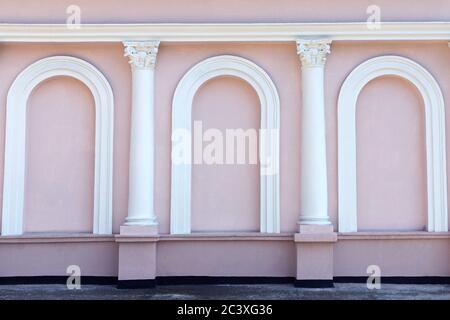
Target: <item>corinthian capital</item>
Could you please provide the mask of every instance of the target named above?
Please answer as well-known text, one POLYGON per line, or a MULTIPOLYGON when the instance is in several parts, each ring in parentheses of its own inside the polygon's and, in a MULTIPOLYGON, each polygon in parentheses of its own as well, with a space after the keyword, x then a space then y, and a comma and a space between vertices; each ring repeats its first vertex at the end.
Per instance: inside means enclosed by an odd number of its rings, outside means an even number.
POLYGON ((321 39, 319 40, 297 40, 297 53, 299 56, 303 67, 324 66, 326 61, 327 56, 330 52, 331 40, 325 40, 321 39))
POLYGON ((157 52, 158 52, 159 41, 125 41, 123 43, 125 47, 124 52, 124 56, 128 57, 130 63, 134 69, 153 69, 155 68, 157 52))

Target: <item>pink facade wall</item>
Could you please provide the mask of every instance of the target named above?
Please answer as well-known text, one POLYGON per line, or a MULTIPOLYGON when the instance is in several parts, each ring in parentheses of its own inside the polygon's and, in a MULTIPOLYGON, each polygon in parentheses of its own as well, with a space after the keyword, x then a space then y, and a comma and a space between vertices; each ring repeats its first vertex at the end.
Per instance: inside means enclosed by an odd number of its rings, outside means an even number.
MULTIPOLYGON (((417 62, 426 68, 438 82, 444 97, 444 101, 450 101, 450 82, 447 75, 450 70, 450 53, 446 42, 427 43, 397 42, 362 42, 354 43, 341 42, 333 44, 332 53, 328 58, 325 77, 327 130, 327 157, 329 192, 329 208, 331 217, 336 227, 338 206, 337 189, 337 99, 341 85, 353 68, 370 58, 382 55, 397 55, 409 58, 417 62)), ((375 129, 377 133, 393 132, 392 123, 396 126, 395 130, 396 134, 395 140, 384 141, 387 145, 378 144, 376 148, 389 148, 389 143, 401 143, 397 152, 389 156, 399 157, 397 161, 404 161, 405 165, 402 170, 410 170, 415 172, 415 177, 410 177, 410 185, 399 195, 400 199, 390 196, 383 205, 394 207, 411 200, 415 207, 408 209, 415 213, 398 213, 405 219, 405 226, 409 225, 411 230, 418 229, 420 222, 418 207, 424 207, 423 193, 424 187, 419 187, 420 177, 424 169, 423 156, 421 142, 419 135, 415 130, 419 130, 423 132, 424 128, 418 128, 417 123, 423 112, 416 107, 419 103, 415 89, 410 87, 405 80, 398 80, 394 87, 390 80, 385 83, 375 80, 363 89, 361 98, 358 102, 357 108, 366 100, 365 94, 370 98, 372 87, 380 89, 379 97, 383 97, 381 111, 390 106, 395 106, 394 110, 389 110, 396 119, 388 122, 384 121, 375 129), (416 188, 415 196, 407 196, 412 188, 416 188), (412 139, 411 135, 418 137, 415 141, 406 139, 412 139), (412 160, 411 152, 417 156, 412 160), (396 106, 401 102, 402 107, 396 106), (404 120, 405 115, 409 121, 404 120)), ((365 123, 370 123, 372 115, 369 108, 375 108, 376 102, 371 102, 363 113, 357 112, 358 119, 365 123), (367 115, 366 120, 360 118, 367 115)), ((358 172, 358 179, 369 183, 371 172, 358 172)), ((370 152, 371 146, 367 144, 361 155, 357 150, 357 156, 364 156, 364 152, 370 152)), ((376 180, 380 186, 366 186, 379 189, 384 182, 379 176, 376 180)), ((446 124, 447 132, 450 124, 449 112, 446 112, 446 124)), ((394 224, 388 228, 395 229, 405 229, 394 224)), ((372 136, 371 141, 376 142, 381 138, 372 136)), ((362 144, 357 131, 357 144, 362 144)), ((368 229, 372 229, 378 226, 364 226, 368 229)), ((447 157, 447 172, 450 163, 447 157)), ((450 143, 447 138, 447 150, 450 143)), ((382 162, 378 162, 377 166, 382 166, 382 162)), ((377 117, 383 117, 378 113, 377 117)))
MULTIPOLYGON (((251 276, 274 277, 295 277, 296 269, 295 245, 293 239, 275 240, 269 241, 169 241, 159 240, 157 247, 157 276, 251 276)), ((448 239, 409 239, 405 240, 339 240, 334 249, 334 276, 366 276, 368 265, 379 265, 383 276, 450 276, 450 258, 448 254, 450 247, 448 239)), ((66 275, 67 266, 71 264, 79 265, 83 275, 117 277, 118 253, 118 246, 112 239, 103 242, 65 243, 20 243, 12 244, 0 243, 0 277, 23 276, 66 275)))
POLYGON ((157 273, 158 276, 258 276, 285 277, 291 277, 295 276, 296 265, 295 264, 295 246, 293 241, 185 241, 181 242, 177 241, 163 241, 158 244, 157 273), (183 266, 180 265, 179 261, 183 261, 183 266))
MULTIPOLYGON (((232 0, 227 1, 217 0, 192 0, 188 2, 177 0, 129 0, 126 5, 118 2, 113 3, 107 0, 99 0, 94 2, 87 0, 79 0, 75 2, 82 10, 85 23, 125 23, 205 22, 217 23, 224 22, 339 22, 366 21, 368 16, 366 12, 367 7, 375 3, 371 0, 345 0, 344 2, 323 0, 232 0)), ((67 7, 75 3, 70 0, 43 0, 38 3, 32 0, 22 0, 20 7, 15 0, 3 0, 1 6, 1 15, 2 21, 10 23, 65 23, 67 16, 65 12, 67 7)), ((442 21, 449 20, 450 14, 447 0, 402 0, 394 2, 390 0, 379 0, 375 2, 382 10, 382 20, 387 21, 442 21)))
MULTIPOLYGON (((300 122, 300 67, 294 44, 270 44, 256 43, 248 44, 228 43, 226 44, 202 44, 162 45, 159 52, 155 87, 156 97, 155 104, 157 121, 155 135, 156 140, 155 205, 160 224, 159 233, 169 233, 170 216, 171 120, 171 107, 174 90, 182 76, 195 64, 208 57, 224 54, 236 55, 252 60, 267 71, 277 86, 281 102, 281 159, 281 232, 294 232, 297 228, 296 223, 300 209, 299 197, 300 187, 300 148, 299 144, 300 122)), ((228 211, 229 217, 221 217, 228 232, 233 224, 240 223, 237 230, 248 231, 255 231, 254 213, 259 209, 259 193, 254 192, 260 189, 254 166, 249 165, 245 168, 222 168, 217 171, 202 164, 201 168, 194 166, 193 173, 200 172, 198 177, 193 176, 194 183, 200 180, 204 188, 213 185, 207 192, 220 191, 216 196, 225 197, 217 203, 211 203, 211 196, 197 197, 197 186, 193 184, 193 227, 202 230, 197 224, 195 215, 206 218, 204 225, 209 227, 203 231, 221 230, 221 226, 210 209, 217 208, 228 199, 223 194, 239 199, 243 204, 229 203, 216 210, 228 211), (235 215, 245 209, 250 211, 249 216, 238 222, 232 221, 235 215), (248 184, 242 182, 243 175, 256 177, 248 184), (222 178, 221 185, 217 185, 216 179, 219 174, 222 178), (247 188, 247 195, 236 188, 247 188), (245 204, 247 198, 253 204, 245 204), (240 206, 235 208, 227 206, 240 206)), ((219 124, 217 119, 229 120, 226 126, 232 128, 236 126, 253 127, 259 122, 259 111, 255 109, 255 96, 247 86, 237 88, 236 81, 240 84, 239 80, 213 80, 198 91, 193 108, 193 119, 203 119, 206 126, 219 124), (239 104, 232 106, 238 99, 243 100, 239 104), (230 92, 238 94, 231 98, 230 92), (206 92, 209 87, 214 93, 206 92), (236 109, 242 109, 236 116, 236 109), (225 82, 218 88, 221 81, 225 82)), ((222 122, 219 128, 224 127, 222 122)))
MULTIPOLYGON (((299 198, 300 188, 299 160, 301 156, 299 143, 301 110, 300 67, 294 45, 290 44, 205 44, 161 45, 156 74, 156 142, 155 205, 160 224, 160 233, 169 233, 170 191, 170 150, 171 102, 174 90, 181 76, 194 64, 207 57, 225 53, 239 55, 254 61, 268 72, 276 84, 281 102, 281 228, 282 232, 294 232, 300 208, 299 198)), ((0 61, 2 82, 7 85, 0 87, 0 93, 5 109, 7 90, 17 74, 30 63, 46 56, 66 54, 82 58, 96 65, 107 77, 113 88, 116 103, 114 161, 113 227, 115 233, 126 217, 130 113, 130 71, 120 45, 45 45, 5 44, 2 48, 4 60, 0 61)), ((411 58, 425 66, 435 77, 440 85, 446 100, 450 99, 448 73, 450 64, 448 48, 444 42, 425 46, 410 43, 401 45, 392 43, 376 44, 371 43, 357 44, 335 42, 326 69, 327 158, 329 185, 329 205, 331 219, 337 226, 337 97, 341 85, 346 76, 355 66, 371 57, 386 54, 396 54, 411 58)), ((410 191, 398 195, 407 202, 413 199, 422 203, 412 202, 410 211, 424 207, 424 189, 417 186, 424 180, 423 145, 414 145, 421 138, 419 133, 415 134, 416 139, 411 138, 411 132, 424 129, 411 121, 422 113, 416 92, 403 80, 397 80, 397 87, 392 87, 392 81, 375 80, 373 88, 371 83, 362 91, 361 99, 370 100, 370 89, 379 91, 379 96, 387 96, 391 99, 383 104, 385 108, 400 105, 395 101, 402 102, 402 106, 390 111, 402 126, 393 128, 394 123, 383 121, 372 128, 378 132, 390 132, 394 130, 405 139, 410 138, 413 145, 406 149, 407 144, 400 140, 399 157, 410 166, 409 172, 422 172, 422 177, 410 177, 416 179, 415 186, 405 179, 410 188, 416 188, 412 197, 410 191), (399 120, 407 115, 409 120, 399 120), (369 97, 364 98, 367 90, 369 97), (417 156, 411 157, 411 151, 417 156)), ((230 117, 226 105, 231 98, 227 91, 238 85, 229 83, 221 89, 214 86, 214 81, 204 87, 212 86, 220 104, 215 103, 209 108, 214 108, 214 117, 230 117)), ((208 111, 206 105, 210 103, 211 96, 202 88, 199 92, 199 101, 194 101, 194 116, 208 121, 208 111)), ((70 98, 73 109, 80 109, 79 117, 91 107, 84 93, 70 98)), ((67 152, 75 152, 77 147, 58 140, 60 145, 47 146, 48 154, 40 156, 50 159, 61 148, 67 148, 67 152)), ((41 117, 35 110, 40 108, 32 95, 29 102, 31 111, 28 120, 29 126, 38 125, 41 117)), ((410 217, 414 221, 404 223, 407 229, 419 229, 419 213, 408 213, 403 210, 404 220, 410 217)), ((255 97, 250 97, 250 88, 242 89, 236 99, 246 96, 242 109, 250 109, 255 97)), ((253 199, 253 212, 257 211, 255 191, 259 182, 255 178, 252 185, 241 186, 248 189, 248 200, 253 199)), ((66 193, 67 201, 71 198, 88 200, 84 187, 76 191, 66 193)), ((213 182, 217 171, 203 168, 205 174, 201 177, 203 185, 213 182)), ((234 192, 235 179, 228 174, 222 193, 234 192)), ((49 112, 46 122, 61 123, 67 115, 49 112)), ((83 128, 74 128, 80 132, 92 131, 93 111, 85 121, 83 128)), ((259 111, 253 110, 253 115, 243 113, 249 126, 255 126, 259 111)), ((57 95, 48 101, 69 109, 64 98, 57 95)), ((34 159, 44 151, 30 149, 26 159, 34 159)), ((373 112, 364 110, 358 117, 366 116, 369 123, 373 117, 373 112)), ((373 174, 367 170, 361 173, 359 179, 371 179, 363 176, 373 174)), ((3 147, 0 151, 0 164, 3 168, 4 153, 3 147)), ((70 84, 78 93, 80 86, 73 80, 70 84)), ((41 125, 43 135, 52 128, 41 125)), ((53 107, 42 100, 43 110, 53 107)), ((4 145, 4 129, 0 134, 0 139, 4 145)), ((5 114, 3 110, 1 122, 4 128, 5 114)), ((239 121, 234 125, 245 125, 241 117, 239 121)), ((246 174, 255 175, 254 167, 246 174)), ((36 96, 45 87, 36 89, 36 96)), ((376 139, 376 148, 383 147, 376 139)), ((387 200, 393 205, 397 198, 387 200)), ((92 176, 94 170, 86 167, 92 176)), ((371 108, 376 108, 376 99, 371 108)), ((201 205, 194 202, 193 208, 201 205)), ((382 186, 383 178, 377 182, 382 186)), ((368 141, 367 148, 373 149, 368 141)), ((79 159, 73 159, 73 166, 79 159)), ((57 179, 68 179, 62 176, 57 179)))
POLYGON ((110 277, 117 276, 118 256, 118 252, 116 244, 112 241, 89 242, 78 242, 58 243, 53 240, 53 243, 16 243, 12 244, 0 243, 0 258, 1 264, 0 273, 0 277, 35 276, 63 276, 67 275, 67 267, 71 265, 76 265, 80 267, 82 275, 110 277))
POLYGON ((448 253, 450 249, 450 245, 448 239, 420 240, 422 239, 408 239, 406 240, 341 240, 334 246, 334 276, 367 276, 367 267, 371 265, 375 265, 379 266, 383 276, 423 277, 430 276, 450 276, 450 256, 448 253))
MULTIPOLYGON (((56 78, 40 85, 29 98, 27 124, 27 166, 24 226, 26 232, 90 232, 92 225, 95 114, 92 97, 86 87, 75 80, 56 78)), ((415 88, 404 80, 388 77, 372 81, 361 93, 357 104, 358 210, 358 226, 363 230, 423 230, 426 223, 426 170, 423 103, 415 88)), ((159 234, 168 234, 170 226, 171 104, 176 85, 189 68, 207 57, 224 54, 237 55, 253 61, 268 73, 277 87, 281 104, 281 200, 281 232, 291 234, 297 231, 297 221, 300 211, 300 186, 301 78, 300 64, 294 43, 162 43, 159 49, 155 79, 155 211, 159 221, 159 234)), ((310 1, 214 1, 151 1, 129 0, 126 6, 108 1, 80 1, 83 22, 99 23, 156 22, 306 22, 363 21, 367 19, 366 8, 372 1, 347 0, 344 8, 340 3, 322 0, 310 1)), ((131 72, 121 44, 18 44, 2 43, 0 49, 0 186, 3 181, 5 118, 7 91, 17 75, 32 62, 53 55, 70 55, 86 60, 102 72, 113 88, 115 102, 113 196, 113 233, 117 233, 127 214, 131 92, 131 72)), ((295 247, 293 241, 159 241, 157 252, 157 275, 295 276, 295 247)), ((369 58, 387 54, 407 57, 424 66, 436 79, 442 89, 447 110, 450 99, 450 51, 447 42, 334 42, 325 68, 325 99, 329 213, 336 232, 338 217, 337 134, 337 99, 341 85, 352 69, 369 58)), ((231 166, 203 166, 193 166, 192 221, 193 232, 235 231, 259 231, 259 169, 257 165, 231 166)), ((388 275, 450 275, 449 239, 416 240, 339 240, 335 247, 334 270, 336 276, 363 275, 368 264, 381 264, 388 275), (367 255, 374 252, 374 260, 367 255)), ((99 243, 64 243, 0 244, 0 276, 65 274, 66 261, 79 260, 89 275, 117 275, 117 244, 106 241, 99 243)), ((252 88, 240 80, 220 77, 207 83, 197 92, 193 107, 193 120, 203 120, 205 127, 228 128, 257 128, 259 124, 259 102, 252 88)), ((20 23, 64 23, 67 16, 65 10, 72 1, 22 1, 19 7, 16 1, 4 0, 0 5, 1 22, 20 23)), ((394 2, 382 0, 377 3, 382 9, 382 18, 386 21, 434 21, 450 19, 449 4, 444 0, 394 2)), ((446 131, 450 131, 450 112, 446 110, 446 131)))
MULTIPOLYGON (((33 179, 55 179, 59 182, 72 178, 77 179, 86 179, 83 188, 77 188, 74 184, 75 190, 63 189, 49 181, 47 190, 50 194, 44 194, 45 190, 41 190, 41 202, 34 205, 43 205, 45 201, 49 202, 56 187, 63 203, 71 203, 81 199, 85 209, 92 205, 92 198, 85 193, 87 188, 92 190, 93 172, 93 124, 95 117, 92 107, 92 97, 89 97, 84 86, 75 80, 71 80, 67 83, 74 93, 62 92, 54 89, 56 95, 50 99, 45 96, 51 88, 44 87, 48 84, 58 90, 55 80, 46 83, 36 89, 29 101, 29 109, 27 131, 41 129, 40 133, 48 142, 43 149, 30 146, 31 140, 27 147, 26 162, 33 158, 40 161, 27 169, 27 180, 33 184, 33 179), (63 136, 57 131, 57 126, 66 123, 71 115, 76 115, 81 126, 74 128, 63 136), (51 164, 48 159, 53 159, 55 165, 60 164, 59 176, 53 176, 56 172, 50 169, 51 164), (40 122, 41 116, 34 112, 41 108, 48 112, 44 123, 40 122), (66 168, 80 169, 84 166, 82 178, 79 173, 67 172, 66 168), (81 150, 76 148, 80 148, 84 151, 82 157, 74 157, 69 155, 81 150), (71 133, 77 134, 76 138, 62 139, 71 133), (60 157, 65 155, 71 157, 70 164, 60 157), (42 177, 43 173, 38 171, 44 169, 50 170, 48 175, 42 177), (52 112, 59 109, 67 110, 65 112, 52 112), (45 124, 53 123, 54 127, 45 124), (35 173, 29 171, 35 169, 35 173)), ((7 91, 17 75, 30 64, 44 57, 55 55, 66 55, 78 57, 94 64, 106 77, 114 89, 115 107, 114 139, 113 216, 114 233, 117 233, 126 216, 128 192, 128 170, 130 123, 130 97, 131 77, 128 63, 123 57, 123 48, 119 45, 79 45, 3 44, 2 55, 6 60, 0 61, 2 69, 0 95, 2 102, 0 140, 2 146, 0 152, 1 179, 3 184, 4 144, 6 105, 7 91)), ((85 231, 87 224, 87 217, 93 217, 91 212, 74 212, 80 221, 75 223, 77 228, 63 226, 62 228, 72 231, 85 231)), ((36 224, 26 226, 31 230, 38 231, 51 217, 42 216, 34 220, 36 224)), ((51 208, 54 214, 61 208, 57 203, 47 204, 47 208, 51 208)), ((33 204, 33 200, 27 192, 25 202, 33 204)), ((25 188, 37 188, 40 186, 30 185, 25 188)), ((32 211, 39 209, 33 206, 32 211)), ((25 226, 28 223, 25 216, 25 226)))

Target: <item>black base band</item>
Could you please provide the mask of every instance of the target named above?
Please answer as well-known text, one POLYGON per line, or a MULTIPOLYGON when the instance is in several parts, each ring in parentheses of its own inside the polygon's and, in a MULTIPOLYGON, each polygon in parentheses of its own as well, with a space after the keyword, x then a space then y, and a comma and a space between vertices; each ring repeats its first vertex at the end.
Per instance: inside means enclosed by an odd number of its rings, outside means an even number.
POLYGON ((291 277, 232 277, 226 276, 222 277, 218 276, 175 276, 171 277, 170 276, 166 277, 157 277, 157 285, 202 285, 225 284, 290 284, 294 282, 295 278, 291 277))
POLYGON ((310 279, 306 280, 296 280, 294 281, 294 285, 295 287, 304 288, 333 288, 334 284, 333 280, 321 279, 310 279))
POLYGON ((118 280, 117 283, 117 288, 120 289, 131 289, 150 288, 154 288, 156 285, 156 280, 154 279, 141 279, 139 280, 118 280))
MULTIPOLYGON (((38 284, 66 284, 69 276, 19 276, 17 277, 0 277, 0 285, 5 285, 38 284)), ((81 285, 85 284, 90 285, 115 285, 117 282, 117 277, 88 276, 81 276, 81 285)))
MULTIPOLYGON (((381 283, 390 284, 450 284, 450 277, 428 276, 409 277, 393 276, 382 276, 380 280, 381 283)), ((352 276, 347 277, 334 277, 334 282, 339 283, 366 283, 368 278, 368 277, 361 276, 351 277, 352 276)))
MULTIPOLYGON (((156 285, 200 285, 223 284, 293 284, 297 287, 301 287, 320 288, 333 287, 333 282, 338 283, 366 283, 368 278, 363 276, 349 277, 334 277, 333 280, 296 280, 292 277, 227 277, 191 276, 158 277, 155 279, 131 280, 124 280, 118 281, 117 277, 87 276, 81 276, 81 284, 104 285, 116 285, 126 288, 137 287, 135 288, 152 287, 156 285)), ((16 277, 0 277, 0 285, 40 284, 66 284, 69 276, 20 276, 16 277)), ((423 277, 412 277, 390 276, 388 277, 381 277, 381 283, 390 284, 450 284, 450 277, 429 276, 423 277)))

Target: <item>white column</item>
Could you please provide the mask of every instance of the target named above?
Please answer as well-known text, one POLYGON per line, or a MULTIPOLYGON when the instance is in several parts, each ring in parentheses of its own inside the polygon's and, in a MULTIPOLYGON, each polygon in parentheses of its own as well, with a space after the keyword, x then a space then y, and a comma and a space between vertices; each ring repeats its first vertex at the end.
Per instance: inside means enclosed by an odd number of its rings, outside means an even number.
POLYGON ((328 213, 327 178, 326 149, 325 126, 324 99, 324 68, 327 56, 330 52, 330 46, 331 42, 328 40, 297 40, 297 52, 300 58, 302 67, 302 93, 303 97, 302 104, 301 165, 301 211, 298 224, 320 224, 318 225, 330 224, 328 213))
POLYGON ((154 72, 159 43, 159 41, 151 41, 137 42, 132 41, 128 42, 124 42, 125 50, 125 55, 129 58, 132 71, 132 103, 131 126, 130 156, 129 171, 129 184, 128 215, 126 219, 125 225, 141 225, 145 226, 158 224, 154 211, 154 105, 154 72))

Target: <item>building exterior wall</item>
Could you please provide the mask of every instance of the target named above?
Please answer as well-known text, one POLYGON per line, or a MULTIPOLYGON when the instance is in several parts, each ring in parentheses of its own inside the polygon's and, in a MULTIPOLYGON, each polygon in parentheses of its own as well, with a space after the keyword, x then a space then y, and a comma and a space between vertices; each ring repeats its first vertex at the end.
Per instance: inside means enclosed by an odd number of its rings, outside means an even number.
MULTIPOLYGON (((294 41, 163 42, 159 45, 154 77, 154 212, 158 221, 157 233, 148 237, 155 238, 155 247, 154 276, 231 276, 298 277, 298 271, 309 258, 294 240, 299 230, 297 222, 301 213, 301 162, 304 157, 300 144, 302 132, 302 67, 294 41), (194 165, 192 173, 192 235, 170 235, 172 102, 178 82, 190 68, 205 59, 220 55, 233 55, 252 61, 266 72, 275 84, 280 100, 280 234, 259 234, 259 165, 194 165)), ((24 208, 24 234, 11 236, 0 235, 0 277, 65 275, 68 264, 80 265, 85 276, 119 276, 119 247, 132 241, 121 229, 128 215, 132 96, 132 75, 128 58, 124 57, 124 46, 121 42, 56 43, 30 42, 0 42, 0 182, 4 177, 7 91, 19 73, 35 61, 52 56, 72 56, 91 63, 103 74, 111 86, 114 97, 112 235, 91 235, 93 224, 95 153, 95 103, 87 87, 77 80, 57 76, 39 85, 28 99, 25 191, 24 208)), ((448 104, 450 100, 450 51, 447 40, 384 40, 373 41, 333 41, 324 70, 324 101, 328 206, 328 214, 333 228, 325 234, 336 234, 337 241, 332 240, 331 254, 315 259, 316 263, 332 263, 332 277, 365 276, 368 265, 379 265, 384 276, 450 277, 450 234, 446 232, 427 232, 427 170, 424 102, 416 88, 405 79, 387 76, 373 80, 362 90, 357 103, 357 141, 358 233, 339 233, 338 140, 338 96, 343 83, 352 70, 365 61, 378 56, 393 55, 411 59, 427 70, 439 84, 445 103, 445 130, 450 131, 448 104)), ((104 1, 80 1, 82 23, 108 24, 115 23, 208 23, 365 22, 370 1, 348 0, 342 3, 325 1, 188 1, 149 1, 129 0, 126 5, 104 1)), ((260 111, 258 97, 252 87, 242 80, 230 76, 210 80, 198 90, 193 105, 193 121, 202 120, 205 128, 259 128, 260 111)), ((68 16, 66 9, 72 1, 24 1, 20 4, 6 0, 0 4, 0 22, 14 24, 65 23, 68 16)), ((394 2, 381 0, 377 4, 381 9, 382 22, 412 22, 450 21, 450 4, 443 0, 394 2)), ((304 241, 322 244, 320 237, 304 241)), ((450 159, 446 157, 446 168, 450 170, 450 159)))

